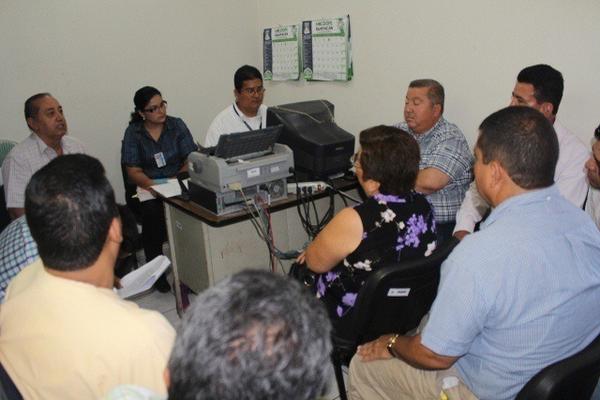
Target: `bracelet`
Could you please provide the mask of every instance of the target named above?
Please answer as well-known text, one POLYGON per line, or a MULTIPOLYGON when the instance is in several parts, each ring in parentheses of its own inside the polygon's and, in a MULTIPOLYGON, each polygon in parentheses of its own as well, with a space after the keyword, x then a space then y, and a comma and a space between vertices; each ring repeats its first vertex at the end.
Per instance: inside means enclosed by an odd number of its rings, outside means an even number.
POLYGON ((396 354, 393 349, 393 347, 395 343, 400 335, 401 334, 396 334, 389 339, 388 338, 387 346, 386 346, 388 351, 393 358, 398 358, 396 354))

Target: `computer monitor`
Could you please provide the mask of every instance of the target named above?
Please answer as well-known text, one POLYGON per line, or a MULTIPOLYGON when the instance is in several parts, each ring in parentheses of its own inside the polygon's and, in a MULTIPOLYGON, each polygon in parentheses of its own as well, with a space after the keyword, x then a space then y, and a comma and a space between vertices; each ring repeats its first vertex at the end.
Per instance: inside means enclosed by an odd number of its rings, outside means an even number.
POLYGON ((349 160, 354 152, 355 138, 352 134, 338 127, 334 119, 334 105, 327 100, 314 100, 269 107, 267 115, 267 126, 283 124, 283 129, 278 141, 289 146, 293 150, 295 168, 306 175, 308 179, 325 179, 334 175, 346 172, 351 166, 349 160))

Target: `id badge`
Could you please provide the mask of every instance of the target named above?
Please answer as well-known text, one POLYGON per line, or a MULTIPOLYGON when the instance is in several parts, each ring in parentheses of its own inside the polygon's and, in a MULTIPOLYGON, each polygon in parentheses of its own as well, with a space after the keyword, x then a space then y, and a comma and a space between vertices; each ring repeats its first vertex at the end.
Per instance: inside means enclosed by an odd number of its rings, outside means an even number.
POLYGON ((158 168, 161 168, 165 166, 166 164, 165 158, 164 157, 163 152, 159 152, 159 153, 154 154, 155 161, 157 165, 158 168))

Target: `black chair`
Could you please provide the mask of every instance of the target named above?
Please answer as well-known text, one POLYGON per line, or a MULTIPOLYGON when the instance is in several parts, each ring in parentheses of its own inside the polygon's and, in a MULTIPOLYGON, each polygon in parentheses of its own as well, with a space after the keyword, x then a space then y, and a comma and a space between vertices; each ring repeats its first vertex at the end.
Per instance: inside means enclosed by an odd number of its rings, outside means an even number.
POLYGON ((7 373, 2 364, 0 364, 0 400, 22 400, 23 398, 19 391, 10 377, 7 373))
POLYGON ((544 368, 528 381, 518 394, 515 400, 589 400, 593 393, 600 375, 600 335, 581 351, 565 359, 544 368))
POLYGON ((352 316, 353 320, 347 325, 352 327, 341 332, 334 332, 332 336, 333 346, 332 361, 341 400, 347 400, 342 370, 342 365, 348 365, 358 345, 375 339, 384 334, 395 333, 404 334, 418 327, 422 318, 429 310, 437 294, 440 275, 440 266, 458 243, 458 239, 452 238, 437 249, 428 257, 397 263, 393 263, 382 267, 370 275, 358 294, 352 316))
POLYGON ((140 202, 135 196, 137 192, 137 185, 131 182, 129 179, 125 165, 121 163, 122 176, 124 185, 125 193, 125 198, 126 204, 129 209, 135 217, 138 224, 141 225, 142 218, 141 215, 141 207, 140 202))
POLYGON ((10 224, 11 220, 6 207, 6 203, 3 184, 1 187, 0 185, 0 232, 1 232, 10 224))

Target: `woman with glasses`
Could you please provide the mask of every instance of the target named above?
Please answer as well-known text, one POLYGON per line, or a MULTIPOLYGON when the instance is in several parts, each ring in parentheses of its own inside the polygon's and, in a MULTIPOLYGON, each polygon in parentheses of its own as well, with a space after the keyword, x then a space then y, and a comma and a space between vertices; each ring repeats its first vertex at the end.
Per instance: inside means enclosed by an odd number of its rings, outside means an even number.
POLYGON ((381 125, 362 131, 359 138, 361 148, 354 158, 355 174, 368 199, 358 206, 342 209, 318 235, 297 261, 306 263, 307 268, 316 273, 314 287, 317 296, 325 302, 335 327, 339 329, 352 311, 357 294, 371 272, 387 262, 400 261, 427 256, 436 248, 436 234, 433 210, 425 196, 413 190, 419 169, 420 154, 418 144, 412 136, 397 128, 381 125))
MULTIPOLYGON (((131 119, 125 131, 121 152, 121 162, 125 169, 128 180, 141 188, 146 189, 169 178, 176 177, 178 173, 187 171, 186 159, 189 153, 198 149, 190 132, 182 119, 167 115, 167 102, 163 99, 159 90, 153 87, 144 86, 135 93, 134 100, 135 109, 131 114, 131 119)), ((142 238, 145 256, 148 262, 162 253, 162 246, 166 238, 166 231, 165 220, 162 202, 158 199, 140 202, 142 230, 142 238)), ((157 282, 155 286, 161 292, 169 291, 170 287, 164 275, 157 282)))

